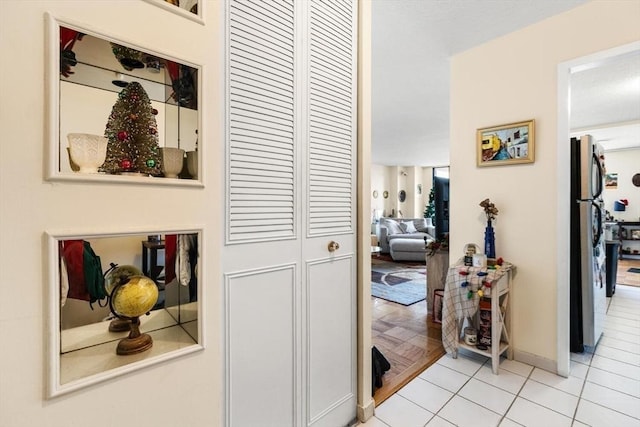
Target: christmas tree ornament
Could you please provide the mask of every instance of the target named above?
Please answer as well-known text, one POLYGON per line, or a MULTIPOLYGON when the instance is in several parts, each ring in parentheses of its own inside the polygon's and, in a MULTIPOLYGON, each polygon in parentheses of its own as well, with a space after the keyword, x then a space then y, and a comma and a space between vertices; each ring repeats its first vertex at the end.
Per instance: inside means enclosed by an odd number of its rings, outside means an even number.
POLYGON ((121 92, 111 111, 104 134, 108 139, 107 156, 101 170, 108 173, 115 174, 126 172, 146 175, 157 176, 161 174, 161 159, 158 150, 159 146, 158 142, 157 125, 150 99, 141 84, 137 82, 131 82, 121 92))
POLYGON ((152 114, 155 115, 159 114, 158 113, 158 110, 154 108, 152 110, 152 114))
POLYGON ((158 131, 154 128, 149 128, 149 133, 153 135, 154 134, 158 131))
POLYGON ((130 169, 132 164, 130 159, 125 158, 120 161, 120 167, 124 170, 126 171, 130 169))

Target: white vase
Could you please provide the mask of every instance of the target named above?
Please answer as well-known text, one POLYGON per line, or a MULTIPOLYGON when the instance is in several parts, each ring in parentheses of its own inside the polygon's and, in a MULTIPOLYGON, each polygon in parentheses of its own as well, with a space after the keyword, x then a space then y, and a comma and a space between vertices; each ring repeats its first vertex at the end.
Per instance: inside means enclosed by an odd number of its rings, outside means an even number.
POLYGON ((74 163, 78 165, 80 173, 98 173, 98 169, 104 162, 106 158, 107 144, 108 140, 104 136, 81 133, 69 133, 67 136, 69 143, 69 153, 74 163))
POLYGON ((194 178, 192 179, 198 179, 198 152, 196 151, 190 151, 186 153, 187 155, 187 166, 189 174, 194 178))
POLYGON ((161 147, 160 150, 162 164, 161 166, 163 174, 167 178, 177 178, 183 167, 183 162, 185 151, 182 149, 171 147, 161 147))

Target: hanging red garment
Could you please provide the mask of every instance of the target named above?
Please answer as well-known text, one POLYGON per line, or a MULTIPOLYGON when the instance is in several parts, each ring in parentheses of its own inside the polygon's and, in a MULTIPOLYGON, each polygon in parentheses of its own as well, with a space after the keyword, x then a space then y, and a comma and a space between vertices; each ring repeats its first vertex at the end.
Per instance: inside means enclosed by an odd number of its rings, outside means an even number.
POLYGON ((84 244, 83 240, 66 240, 61 242, 61 254, 66 267, 69 284, 69 289, 67 297, 81 300, 90 301, 91 298, 87 290, 84 272, 84 244))
POLYGON ((176 262, 177 242, 177 235, 165 235, 165 261, 164 265, 165 271, 165 283, 169 283, 176 278, 175 266, 176 262))

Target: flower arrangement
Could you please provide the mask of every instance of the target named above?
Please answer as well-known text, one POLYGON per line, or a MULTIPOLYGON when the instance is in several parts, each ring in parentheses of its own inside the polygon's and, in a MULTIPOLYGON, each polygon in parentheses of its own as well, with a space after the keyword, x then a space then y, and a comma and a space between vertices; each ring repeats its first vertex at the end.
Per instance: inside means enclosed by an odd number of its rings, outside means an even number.
POLYGON ((479 205, 483 208, 486 216, 489 223, 496 218, 499 211, 498 210, 494 203, 490 202, 490 198, 487 198, 482 201, 479 205))
POLYGON ((445 233, 442 239, 434 240, 430 242, 426 245, 426 252, 429 257, 433 255, 440 250, 445 251, 449 251, 449 234, 445 233))
POLYGON ((496 255, 495 254, 495 238, 493 229, 492 225, 492 221, 497 217, 498 211, 494 203, 491 202, 489 198, 488 198, 479 203, 484 210, 487 220, 487 225, 485 229, 485 253, 489 259, 494 259, 496 255))

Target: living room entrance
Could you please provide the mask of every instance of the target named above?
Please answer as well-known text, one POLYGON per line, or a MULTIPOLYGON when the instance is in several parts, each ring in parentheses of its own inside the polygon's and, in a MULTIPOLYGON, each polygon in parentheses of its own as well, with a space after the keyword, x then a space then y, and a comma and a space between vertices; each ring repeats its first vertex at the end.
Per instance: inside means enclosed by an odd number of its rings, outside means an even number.
POLYGON ((379 379, 373 396, 377 406, 434 363, 444 354, 441 339, 441 325, 433 315, 433 302, 434 290, 444 288, 444 281, 449 259, 447 246, 449 210, 448 195, 449 167, 397 167, 372 165, 372 249, 371 271, 372 343, 389 363, 390 367, 379 379))

